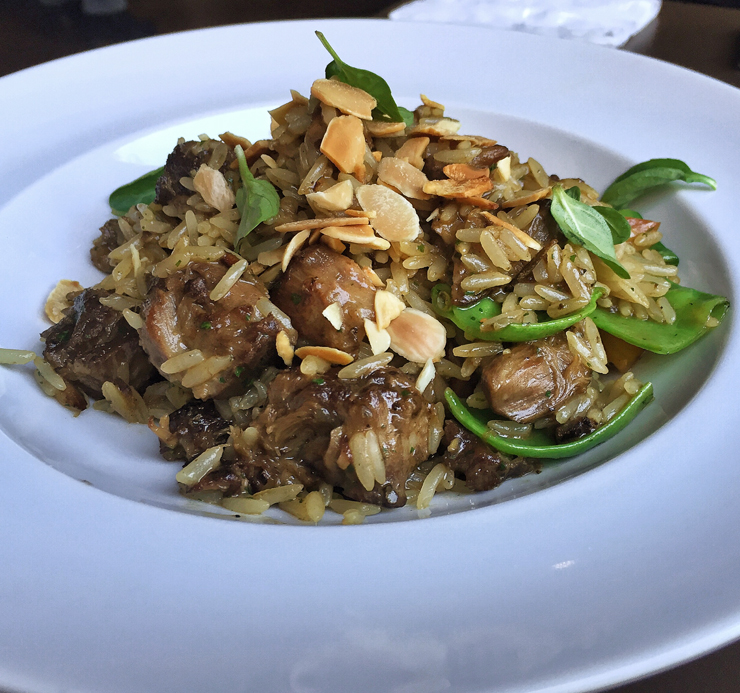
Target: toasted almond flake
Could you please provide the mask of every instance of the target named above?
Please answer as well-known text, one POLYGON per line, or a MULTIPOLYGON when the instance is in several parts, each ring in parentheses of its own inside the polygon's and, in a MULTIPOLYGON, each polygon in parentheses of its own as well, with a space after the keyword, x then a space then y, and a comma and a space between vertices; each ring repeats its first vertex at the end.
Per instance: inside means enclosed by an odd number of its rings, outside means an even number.
POLYGON ((477 207, 483 209, 490 210, 494 210, 498 208, 498 204, 487 199, 482 197, 470 197, 465 199, 466 203, 477 207))
POLYGON ((266 267, 270 267, 282 263, 283 257, 288 245, 272 250, 266 251, 259 253, 258 258, 258 263, 266 267))
POLYGON ((429 181, 423 189, 426 193, 452 199, 479 197, 484 193, 490 191, 493 187, 493 182, 487 177, 460 181, 446 179, 429 181))
POLYGON ((305 346, 295 350, 295 354, 301 359, 305 359, 310 356, 314 356, 322 359, 331 364, 347 365, 353 361, 354 357, 346 352, 331 347, 319 346, 305 346))
POLYGON ((341 306, 337 301, 328 306, 322 311, 322 315, 328 320, 337 331, 341 330, 343 322, 341 306))
POLYGON ((406 197, 425 200, 431 197, 423 191, 423 187, 428 181, 427 176, 421 171, 405 160, 394 157, 384 157, 380 163, 377 174, 380 181, 391 186, 406 197))
POLYGON ((430 359, 434 362, 438 361, 444 356, 447 338, 445 327, 435 318, 421 311, 406 307, 403 312, 391 322, 387 329, 391 337, 391 349, 409 361, 425 364, 430 359))
POLYGON ((381 151, 372 151, 371 154, 372 158, 376 161, 376 163, 380 162, 383 156, 381 151))
POLYGON ((362 269, 365 274, 372 284, 376 287, 381 287, 385 286, 383 281, 374 270, 370 267, 363 267, 362 269))
POLYGON ((245 138, 234 134, 228 131, 218 136, 226 144, 233 149, 237 145, 241 146, 244 151, 248 150, 251 146, 251 142, 245 138))
POLYGON ((418 236, 421 230, 418 216, 412 204, 400 194, 382 185, 361 185, 356 191, 357 200, 363 208, 373 210, 376 216, 370 220, 370 224, 380 236, 388 241, 395 241, 412 240, 418 236))
POLYGON ((456 134, 460 127, 460 121, 445 117, 437 118, 423 118, 409 130, 409 135, 430 135, 439 137, 452 135, 456 134))
POLYGON ((491 221, 493 225, 507 229, 528 248, 538 251, 542 248, 541 244, 517 227, 507 222, 488 212, 483 211, 482 215, 486 218, 491 221))
POLYGON ((340 171, 354 175, 360 181, 364 180, 365 172, 364 161, 366 145, 362 120, 352 115, 334 117, 328 125, 320 146, 320 150, 340 171))
MULTIPOLYGON (((247 163, 251 166, 261 155, 271 151, 272 141, 270 140, 258 140, 247 149, 244 152, 247 163)), ((238 160, 235 159, 232 165, 233 169, 238 169, 238 160)))
POLYGON ((454 141, 456 142, 467 141, 476 146, 492 146, 498 143, 497 141, 482 136, 466 135, 460 135, 455 134, 442 137, 440 141, 454 141))
POLYGON ((474 168, 468 164, 449 164, 443 167, 443 171, 447 177, 453 180, 462 181, 489 177, 489 170, 486 168, 480 169, 474 168))
POLYGON ((424 105, 430 108, 437 109, 444 111, 445 110, 445 106, 428 98, 426 95, 422 94, 420 96, 421 101, 424 105))
POLYGON ((367 216, 364 212, 358 215, 343 217, 330 217, 301 220, 285 223, 275 227, 275 231, 283 233, 286 232, 300 231, 306 229, 318 229, 331 226, 358 225, 365 225, 370 222, 367 216))
POLYGON ((431 359, 426 361, 426 362, 416 381, 415 386, 418 391, 423 394, 429 384, 434 378, 436 374, 435 368, 431 359))
POLYGON ((209 298, 213 301, 218 301, 226 295, 241 277, 246 269, 248 264, 245 259, 241 259, 229 268, 210 293, 209 298))
POLYGON ((395 153, 396 158, 404 160, 420 170, 424 167, 424 160, 423 156, 430 141, 430 137, 412 137, 407 140, 395 153))
POLYGON ((200 193, 206 203, 222 212, 228 211, 234 207, 235 201, 235 195, 229 184, 221 171, 210 168, 207 164, 202 164, 193 179, 193 185, 196 191, 200 193))
POLYGON ((333 212, 345 211, 352 203, 354 195, 354 188, 352 184, 349 180, 344 180, 323 191, 307 193, 306 197, 312 206, 318 207, 323 210, 333 212))
POLYGON ((374 305, 376 317, 376 322, 379 329, 386 329, 390 323, 401 314, 406 307, 405 303, 399 298, 389 291, 384 290, 376 291, 374 301, 374 305))
POLYGON ((536 191, 525 191, 514 196, 509 200, 502 202, 501 206, 506 209, 511 208, 528 205, 544 198, 550 196, 552 190, 550 186, 536 191))
POLYGON ((310 231, 310 235, 308 241, 308 246, 313 245, 317 243, 323 237, 319 229, 314 229, 310 231))
POLYGON ((310 234, 310 230, 304 230, 297 233, 290 241, 287 245, 282 260, 282 269, 284 273, 287 269, 290 261, 297 251, 305 244, 308 239, 310 234))
POLYGON ((391 340, 390 335, 386 329, 380 329, 375 322, 365 318, 364 324, 366 335, 372 351, 373 355, 378 355, 387 352, 390 347, 391 340))
POLYGON ((323 79, 316 79, 311 88, 311 94, 321 102, 325 104, 336 108, 345 114, 355 116, 361 119, 372 120, 372 111, 377 105, 376 99, 364 90, 358 88, 337 80, 323 79))
POLYGON ((345 212, 346 215, 352 217, 363 218, 363 223, 368 223, 369 219, 373 218, 376 216, 374 211, 370 210, 367 211, 363 210, 350 209, 346 209, 345 212))
POLYGON ((310 376, 325 373, 330 369, 332 364, 321 357, 309 354, 301 362, 299 370, 302 374, 310 376))
POLYGON ((183 352, 172 357, 163 362, 160 367, 161 372, 168 375, 187 370, 191 367, 203 362, 206 358, 199 349, 194 349, 183 352))
POLYGON ((286 366, 291 366, 294 354, 294 350, 289 337, 285 331, 281 330, 276 337, 276 350, 279 356, 284 362, 286 366))
POLYGON ((372 121, 365 122, 365 128, 369 135, 374 138, 379 138, 396 136, 403 132, 406 126, 404 122, 396 122, 372 121))
POLYGON ((510 155, 502 159, 497 162, 495 171, 499 174, 502 180, 505 181, 509 180, 511 176, 511 155, 510 155))
POLYGON ((320 241, 336 252, 340 254, 343 253, 347 246, 343 242, 338 239, 329 236, 321 235, 320 241))
POLYGON ((55 324, 59 322, 64 316, 64 311, 72 306, 72 302, 67 299, 67 295, 71 292, 82 291, 84 287, 77 281, 63 279, 59 281, 46 300, 45 309, 46 316, 55 324))

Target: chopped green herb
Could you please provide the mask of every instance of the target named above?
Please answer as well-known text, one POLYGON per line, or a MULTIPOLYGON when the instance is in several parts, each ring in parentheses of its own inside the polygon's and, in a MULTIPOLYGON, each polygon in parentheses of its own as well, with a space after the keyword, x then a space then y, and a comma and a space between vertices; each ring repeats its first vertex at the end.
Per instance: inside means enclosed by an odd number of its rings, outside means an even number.
POLYGON ((236 377, 239 378, 243 374, 245 370, 245 366, 238 366, 235 370, 234 372, 236 377))
POLYGON ((300 304, 302 300, 302 296, 300 294, 296 293, 291 293, 291 301, 292 301, 294 305, 296 305, 300 304))
POLYGON ((422 253, 425 252, 425 248, 424 244, 420 244, 418 245, 417 246, 417 250, 422 253))
POLYGON ((415 448, 413 445, 410 449, 410 453, 413 454, 414 454, 415 450, 415 448))
POLYGON ((208 330, 212 328, 212 326, 211 322, 207 321, 205 321, 201 323, 200 328, 203 329, 208 330))
POLYGON ((325 379, 321 377, 317 377, 312 380, 312 382, 318 385, 322 385, 325 383, 325 379))
POLYGON ((220 377, 219 380, 219 382, 223 384, 223 383, 227 382, 226 381, 224 377, 220 377))
POLYGON ((176 267, 179 267, 181 265, 182 261, 180 260, 178 260, 175 264, 176 267))
POLYGON ((402 397, 407 397, 411 395, 411 394, 410 390, 406 389, 402 389, 401 392, 402 397))
POLYGON ((550 390, 546 390, 545 392, 545 396, 548 398, 550 398, 552 395, 552 391, 550 390))

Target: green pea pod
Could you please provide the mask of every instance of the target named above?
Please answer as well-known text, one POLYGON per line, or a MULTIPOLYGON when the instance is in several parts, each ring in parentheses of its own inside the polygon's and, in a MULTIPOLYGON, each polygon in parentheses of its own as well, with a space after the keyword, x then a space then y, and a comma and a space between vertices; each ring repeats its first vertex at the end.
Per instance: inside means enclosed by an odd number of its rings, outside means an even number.
POLYGON ((140 203, 149 204, 154 201, 156 194, 156 184, 164 170, 164 166, 147 173, 133 181, 116 189, 109 197, 109 205, 114 215, 121 216, 126 214, 132 206, 140 203))
POLYGON ((595 288, 588 304, 579 311, 563 317, 532 324, 511 324, 499 330, 482 331, 481 320, 495 317, 501 313, 501 305, 492 299, 485 298, 470 306, 464 307, 453 306, 449 301, 450 289, 449 285, 439 284, 432 289, 432 306, 439 315, 450 320, 471 338, 487 341, 520 342, 542 339, 563 331, 593 313, 597 306, 597 301, 603 292, 599 287, 595 288))
POLYGON ((686 287, 674 284, 665 296, 676 312, 676 320, 672 325, 627 317, 598 308, 591 316, 597 327, 629 343, 655 353, 664 354, 673 354, 685 348, 698 339, 710 328, 705 325, 709 316, 721 321, 729 307, 729 300, 724 297, 705 293, 686 287))
POLYGON ((612 437, 626 427, 652 399, 653 395, 652 383, 644 384, 627 404, 608 422, 591 433, 573 441, 558 444, 553 442, 544 430, 533 431, 531 436, 526 440, 513 439, 495 435, 487 426, 482 414, 477 414, 468 409, 449 387, 445 392, 445 397, 451 412, 458 422, 492 447, 506 454, 533 458, 558 459, 573 456, 584 452, 612 437))

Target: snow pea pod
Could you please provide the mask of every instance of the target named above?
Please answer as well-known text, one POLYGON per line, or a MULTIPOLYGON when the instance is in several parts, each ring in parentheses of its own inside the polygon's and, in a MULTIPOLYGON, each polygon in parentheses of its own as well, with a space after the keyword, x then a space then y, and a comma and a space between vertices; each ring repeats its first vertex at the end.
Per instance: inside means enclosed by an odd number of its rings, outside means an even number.
POLYGON ((627 317, 598 308, 591 316, 597 327, 629 343, 658 354, 670 354, 680 351, 701 337, 709 328, 706 324, 709 316, 721 321, 729 307, 729 300, 722 296, 704 293, 694 289, 673 284, 665 296, 676 312, 676 319, 673 325, 627 317))
POLYGON ((588 304, 578 311, 563 317, 532 324, 511 324, 499 330, 481 330, 481 320, 495 317, 501 313, 501 305, 490 298, 484 298, 470 306, 464 307, 453 306, 450 302, 450 287, 440 283, 432 289, 432 306, 439 315, 450 320, 471 338, 487 341, 520 342, 541 339, 563 331, 593 313, 597 306, 596 302, 603 292, 599 287, 595 288, 588 304))
POLYGON ((544 430, 533 430, 531 436, 525 440, 507 438, 496 435, 487 426, 482 414, 472 413, 449 387, 445 392, 445 397, 450 410, 457 421, 492 447, 506 454, 534 458, 557 459, 568 457, 584 452, 612 437, 626 427, 652 399, 653 395, 652 383, 644 384, 626 405, 608 422, 591 433, 572 441, 558 444, 553 442, 544 430))

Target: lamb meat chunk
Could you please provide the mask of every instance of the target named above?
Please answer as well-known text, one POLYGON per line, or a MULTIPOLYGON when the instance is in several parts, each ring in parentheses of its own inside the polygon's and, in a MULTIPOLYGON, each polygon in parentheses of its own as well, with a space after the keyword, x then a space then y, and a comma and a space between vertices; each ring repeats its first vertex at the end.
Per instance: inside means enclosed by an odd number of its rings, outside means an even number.
POLYGON ((141 314, 145 324, 140 331, 140 343, 158 370, 165 361, 185 351, 199 350, 206 360, 186 371, 163 375, 168 379, 190 388, 197 399, 223 398, 242 393, 248 380, 261 371, 264 366, 276 359, 276 336, 283 330, 291 340, 295 332, 288 326, 283 326, 268 309, 263 312, 258 308, 261 299, 266 300, 268 295, 264 285, 246 272, 220 301, 212 301, 209 295, 228 269, 225 262, 190 262, 186 267, 154 283, 143 304, 141 314))
POLYGON ((293 325, 301 337, 311 344, 336 348, 354 355, 365 335, 364 319, 375 320, 374 306, 375 288, 355 261, 328 248, 321 243, 304 249, 294 256, 274 295, 274 303, 290 317, 293 325), (322 313, 334 302, 340 305, 341 329, 337 330, 322 313))
MULTIPOLYGON (((405 484, 413 468, 429 456, 428 442, 433 415, 432 406, 418 393, 411 378, 395 368, 382 368, 364 377, 355 379, 338 379, 335 369, 319 377, 310 377, 293 368, 278 375, 268 388, 268 403, 252 426, 260 433, 257 442, 248 446, 235 443, 238 459, 232 465, 242 471, 220 472, 245 477, 252 492, 289 483, 302 483, 308 489, 316 489, 323 480, 340 489, 350 499, 392 507, 403 506, 406 501, 405 484), (371 465, 368 448, 378 453, 385 468, 385 481, 378 481, 372 474, 369 481, 362 471, 371 465)), ((211 483, 207 476, 198 487, 211 483)))
POLYGON ((458 476, 464 479, 469 489, 476 492, 493 489, 508 479, 522 476, 535 470, 535 466, 525 458, 510 458, 503 455, 476 436, 462 427, 455 420, 446 420, 444 429, 443 445, 447 448, 442 460, 458 476))
POLYGON ((41 336, 46 342, 44 357, 64 380, 88 395, 98 399, 102 397, 101 389, 104 382, 119 380, 139 391, 149 383, 155 373, 145 353, 140 347, 137 333, 126 321, 121 312, 100 303, 100 299, 110 293, 102 290, 86 289, 78 294, 60 322, 43 332, 41 336))
MULTIPOLYGON (((178 144, 168 156, 161 176, 156 183, 156 191, 155 202, 162 205, 166 205, 180 195, 192 195, 192 192, 180 184, 180 178, 194 175, 203 163, 208 163, 212 153, 205 142, 197 141, 188 141, 178 144)), ((236 157, 230 149, 227 157, 220 169, 224 173, 236 157)))
POLYGON ((120 228, 117 217, 106 222, 100 229, 101 235, 93 241, 93 245, 90 251, 91 260, 93 265, 98 269, 106 274, 110 274, 114 265, 110 261, 108 257, 109 253, 124 243, 126 240, 120 228))
POLYGON ((169 435, 167 442, 160 439, 160 452, 164 458, 171 461, 178 460, 184 460, 190 462, 207 449, 227 442, 229 435, 229 423, 222 418, 211 401, 192 400, 168 416, 168 423, 169 435))
POLYGON ((489 403, 494 412, 518 422, 530 422, 553 412, 571 396, 585 392, 590 380, 590 370, 569 349, 565 336, 561 333, 545 339, 520 344, 492 359, 482 372, 481 381, 489 403))
POLYGON ((555 439, 558 444, 572 441, 589 434, 598 428, 598 424, 592 419, 586 416, 582 416, 572 420, 555 428, 555 439))

